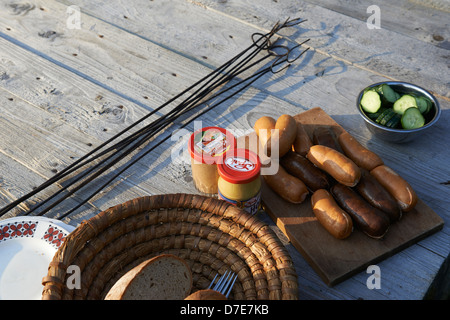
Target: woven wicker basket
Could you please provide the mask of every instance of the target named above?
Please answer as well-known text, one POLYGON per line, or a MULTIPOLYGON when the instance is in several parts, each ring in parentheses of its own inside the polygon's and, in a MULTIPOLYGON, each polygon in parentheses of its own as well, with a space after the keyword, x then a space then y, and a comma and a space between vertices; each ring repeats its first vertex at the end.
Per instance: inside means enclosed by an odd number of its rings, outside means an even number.
POLYGON ((194 287, 193 291, 206 288, 217 273, 221 274, 230 269, 237 273, 238 277, 230 297, 237 300, 264 299, 298 299, 297 276, 291 259, 284 246, 279 239, 267 225, 248 213, 223 201, 204 196, 184 194, 170 194, 138 198, 108 209, 79 225, 66 239, 56 253, 43 280, 44 287, 41 299, 103 299, 114 283, 126 272, 141 262, 151 257, 164 253, 174 254, 186 260, 192 270, 194 287), (66 269, 72 265, 78 266, 81 271, 81 289, 72 289, 71 272, 66 274, 66 269))

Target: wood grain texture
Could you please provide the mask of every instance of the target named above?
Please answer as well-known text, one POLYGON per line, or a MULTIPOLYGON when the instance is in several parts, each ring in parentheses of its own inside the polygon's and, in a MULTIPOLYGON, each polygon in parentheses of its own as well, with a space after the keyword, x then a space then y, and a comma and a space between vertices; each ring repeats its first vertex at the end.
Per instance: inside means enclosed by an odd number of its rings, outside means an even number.
MULTIPOLYGON (((382 29, 368 29, 365 23, 369 16, 366 12, 368 6, 377 4, 377 1, 365 1, 361 0, 348 2, 324 1, 304 1, 300 2, 263 0, 256 3, 246 0, 237 3, 200 0, 199 3, 229 15, 239 18, 249 24, 268 29, 276 21, 299 16, 309 21, 300 25, 295 32, 286 31, 283 35, 294 41, 311 37, 312 41, 308 43, 316 52, 326 55, 337 64, 335 72, 341 65, 353 65, 374 74, 401 81, 407 81, 421 85, 447 98, 450 98, 448 71, 445 76, 441 70, 448 70, 448 47, 442 48, 422 40, 418 30, 410 30, 408 36, 399 35, 399 29, 389 26, 393 24, 410 29, 411 25, 409 15, 417 16, 425 14, 420 8, 413 11, 397 2, 392 5, 379 1, 379 6, 381 10, 382 29)), ((448 21, 445 12, 436 11, 428 14, 433 16, 432 25, 448 35, 448 21)), ((448 39, 447 35, 442 39, 448 39)))
POLYGON ((367 12, 369 7, 375 5, 380 9, 380 27, 433 45, 445 49, 449 49, 448 15, 450 8, 448 1, 442 0, 431 0, 427 1, 419 0, 401 0, 393 2, 360 0, 354 0, 350 2, 320 0, 322 1, 307 1, 309 2, 359 20, 366 22, 373 11, 367 12))
MULTIPOLYGON (((267 32, 276 21, 299 16, 309 20, 293 29, 282 32, 283 44, 294 45, 310 37, 310 51, 284 72, 262 78, 234 99, 202 117, 203 125, 218 125, 233 130, 238 136, 250 133, 255 121, 262 115, 296 114, 320 106, 334 120, 366 146, 378 153, 386 162, 410 182, 424 203, 443 218, 444 226, 441 231, 380 262, 382 273, 382 290, 369 290, 366 286, 367 274, 363 271, 330 289, 265 212, 260 212, 259 217, 268 222, 284 242, 295 262, 299 277, 300 299, 421 299, 449 252, 450 200, 448 196, 450 137, 447 133, 450 121, 447 35, 442 13, 446 10, 441 0, 410 0, 381 5, 382 30, 369 30, 366 25, 367 14, 365 10, 370 1, 354 0, 351 7, 342 2, 282 1, 262 0, 257 2, 245 0, 223 1, 196 0, 176 1, 137 1, 37 0, 25 2, 7 0, 0 11, 0 105, 2 126, 0 198, 7 202, 25 193, 78 156, 97 145, 193 83, 249 45, 252 32, 267 32), (355 105, 356 94, 368 84, 389 79, 405 80, 421 85, 435 93, 443 109, 441 120, 432 130, 412 143, 399 145, 383 142, 372 137, 360 118, 355 105), (68 6, 81 10, 81 29, 67 28, 68 6), (407 1, 409 10, 402 10, 407 1), (408 23, 412 16, 417 22, 408 23)), ((167 141, 101 193, 80 212, 66 220, 74 225, 108 207, 142 195, 178 192, 197 192, 193 186, 184 138, 194 127, 190 126, 175 140, 167 141)), ((13 213, 23 212, 23 207, 13 213)))

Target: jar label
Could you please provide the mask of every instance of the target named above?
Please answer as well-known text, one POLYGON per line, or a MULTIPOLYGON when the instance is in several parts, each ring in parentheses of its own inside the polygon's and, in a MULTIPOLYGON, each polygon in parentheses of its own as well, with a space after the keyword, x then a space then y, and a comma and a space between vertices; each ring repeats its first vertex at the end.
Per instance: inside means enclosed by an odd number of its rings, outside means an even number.
POLYGON ((225 160, 225 165, 234 170, 242 172, 247 172, 252 171, 256 167, 254 163, 253 163, 247 159, 240 157, 230 157, 225 160))
POLYGON ((208 130, 201 133, 201 139, 196 144, 196 148, 199 153, 204 153, 208 154, 212 156, 218 156, 222 154, 227 151, 226 135, 221 132, 217 130, 208 130))
POLYGON ((222 194, 219 189, 218 194, 218 198, 238 207, 243 209, 251 214, 256 214, 260 207, 261 193, 260 191, 253 197, 249 199, 242 201, 238 201, 227 198, 222 194))

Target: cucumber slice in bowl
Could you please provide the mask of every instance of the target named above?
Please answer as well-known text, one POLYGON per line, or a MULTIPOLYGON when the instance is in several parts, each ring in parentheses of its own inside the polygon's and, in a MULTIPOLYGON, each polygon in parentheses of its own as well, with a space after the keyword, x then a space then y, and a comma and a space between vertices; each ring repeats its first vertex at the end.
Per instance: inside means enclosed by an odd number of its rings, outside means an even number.
POLYGON ((395 103, 401 96, 396 92, 388 85, 386 84, 381 84, 377 89, 378 91, 383 97, 386 101, 387 102, 391 104, 395 103))
POLYGON ((414 129, 422 127, 425 123, 425 120, 419 109, 416 107, 410 107, 405 110, 401 118, 401 123, 403 128, 406 129, 414 129))
POLYGON ((421 113, 424 114, 428 113, 431 109, 432 105, 432 102, 427 98, 423 96, 418 96, 415 98, 418 107, 421 113))
POLYGON ((386 124, 396 113, 393 109, 389 108, 390 109, 387 109, 380 114, 375 121, 381 125, 386 125, 386 124))
POLYGON ((387 122, 385 126, 391 128, 395 128, 393 129, 398 128, 401 121, 401 115, 397 113, 395 113, 395 115, 387 122))
POLYGON ((413 107, 417 108, 417 104, 416 99, 412 96, 408 94, 406 94, 396 101, 395 102, 393 106, 394 111, 400 114, 403 114, 408 108, 413 107))
POLYGON ((360 102, 361 106, 362 107, 364 111, 371 113, 376 113, 381 107, 381 100, 379 95, 376 91, 372 90, 367 90, 363 95, 360 102))

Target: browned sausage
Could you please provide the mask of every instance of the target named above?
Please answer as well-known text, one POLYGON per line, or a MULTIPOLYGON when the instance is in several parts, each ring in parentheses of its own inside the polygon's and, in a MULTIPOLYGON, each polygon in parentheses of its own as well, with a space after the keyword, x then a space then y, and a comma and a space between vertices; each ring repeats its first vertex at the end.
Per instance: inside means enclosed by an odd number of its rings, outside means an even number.
POLYGON ((303 156, 307 156, 306 155, 309 150, 309 149, 313 144, 310 137, 309 136, 304 127, 303 124, 297 121, 297 132, 296 137, 293 144, 293 150, 297 153, 303 156))
POLYGON ((338 205, 331 194, 326 189, 320 189, 315 191, 311 197, 311 204, 313 212, 322 226, 333 236, 338 239, 345 239, 353 232, 353 223, 351 217, 341 208, 338 205))
POLYGON ((329 127, 321 126, 316 128, 315 128, 313 132, 313 144, 319 145, 323 145, 331 148, 340 152, 342 152, 339 145, 336 140, 335 134, 334 133, 329 127))
POLYGON ((330 185, 326 174, 314 165, 306 158, 295 152, 291 151, 284 156, 280 159, 280 163, 284 168, 287 172, 303 181, 307 186, 307 187, 313 191, 320 189, 328 189, 330 185))
POLYGON ((372 238, 382 238, 388 230, 390 225, 389 219, 385 213, 378 209, 372 206, 354 191, 350 188, 341 184, 336 184, 331 188, 331 192, 338 204, 352 217, 353 221, 358 228, 372 238))
POLYGON ((341 153, 332 148, 320 145, 313 145, 310 149, 307 155, 308 159, 319 168, 329 174, 340 183, 344 184, 344 185, 353 187, 358 183, 361 174, 360 169, 353 161, 341 153))
POLYGON ((359 166, 370 171, 371 170, 380 165, 384 164, 382 159, 376 154, 362 145, 352 136, 347 132, 343 132, 338 138, 339 143, 345 155, 351 159, 359 166))
POLYGON ((370 172, 364 169, 360 169, 362 174, 359 182, 355 187, 358 193, 368 202, 373 206, 381 210, 387 214, 389 218, 391 223, 396 221, 400 219, 402 215, 402 212, 396 200, 370 173, 370 172))
POLYGON ((370 172, 388 191, 398 202, 403 212, 407 212, 413 209, 417 203, 418 199, 416 194, 411 185, 393 170, 385 165, 382 165, 377 167, 370 172))
POLYGON ((305 199, 309 193, 309 192, 305 184, 299 179, 287 173, 285 169, 280 165, 279 166, 277 173, 272 175, 263 175, 263 177, 268 186, 277 194, 285 200, 292 203, 302 203, 305 199))

